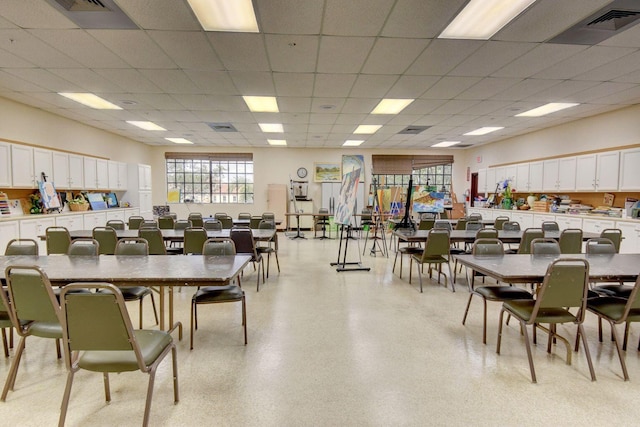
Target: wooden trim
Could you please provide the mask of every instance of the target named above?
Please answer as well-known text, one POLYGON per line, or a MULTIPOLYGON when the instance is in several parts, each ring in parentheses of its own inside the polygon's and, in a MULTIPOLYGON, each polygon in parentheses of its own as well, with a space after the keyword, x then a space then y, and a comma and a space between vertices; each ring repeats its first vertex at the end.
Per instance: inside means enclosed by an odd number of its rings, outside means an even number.
POLYGON ((62 152, 65 153, 79 155, 86 157, 88 157, 105 160, 110 160, 110 158, 106 157, 91 155, 73 151, 67 150, 48 147, 35 144, 18 141, 2 138, 0 138, 0 141, 18 145, 28 146, 30 147, 46 149, 50 151, 62 152))

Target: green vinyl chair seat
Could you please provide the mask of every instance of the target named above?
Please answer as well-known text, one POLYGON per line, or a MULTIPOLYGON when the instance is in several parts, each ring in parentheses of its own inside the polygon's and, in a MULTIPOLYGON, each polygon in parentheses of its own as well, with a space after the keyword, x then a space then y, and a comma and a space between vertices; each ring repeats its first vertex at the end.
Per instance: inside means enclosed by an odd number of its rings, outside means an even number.
MULTIPOLYGON (((87 370, 97 372, 120 372, 135 371, 139 369, 138 361, 133 350, 106 351, 96 350, 90 350, 82 353, 78 361, 78 367, 87 370)), ((149 365, 160 356, 166 347, 172 343, 172 337, 164 331, 154 330, 134 330, 133 332, 137 343, 140 349, 145 365, 149 365)))
POLYGON ((151 289, 147 287, 141 286, 134 286, 130 287, 121 287, 120 289, 122 294, 125 301, 135 301, 139 300, 145 296, 151 294, 151 289))
MULTIPOLYGON (((588 309, 596 314, 604 316, 616 322, 622 321, 625 311, 625 307, 628 302, 627 298, 623 298, 608 296, 593 299, 588 301, 588 309)), ((627 321, 634 322, 640 321, 640 308, 631 308, 626 318, 627 321)))
POLYGON ((37 321, 33 322, 25 322, 25 329, 27 329, 30 335, 39 337, 43 338, 62 339, 62 328, 60 324, 55 322, 50 322, 37 321))
POLYGON ((206 303, 229 302, 235 300, 240 302, 244 294, 244 293, 240 287, 236 285, 227 285, 223 286, 211 286, 203 287, 194 294, 193 299, 196 303, 206 303))
POLYGON ((633 286, 622 285, 618 284, 607 284, 603 285, 600 285, 594 288, 593 287, 593 292, 597 295, 616 297, 625 299, 629 298, 630 295, 633 289, 633 286))
MULTIPOLYGON (((574 322, 577 320, 576 316, 563 308, 553 307, 549 307, 545 308, 540 308, 535 319, 537 323, 565 323, 574 322)), ((518 317, 528 323, 531 320, 535 304, 535 300, 529 299, 531 300, 521 300, 505 301, 503 305, 505 309, 518 317)))
POLYGON ((533 296, 531 293, 521 288, 513 286, 484 286, 474 289, 475 292, 487 300, 494 301, 517 300, 532 300, 533 296))
POLYGON ((409 283, 411 283, 411 271, 412 265, 415 261, 419 277, 420 287, 420 292, 423 293, 422 278, 422 265, 428 264, 430 275, 432 271, 431 264, 438 264, 437 274, 439 283, 441 274, 445 276, 445 288, 447 284, 447 275, 442 272, 442 264, 446 264, 449 270, 448 280, 451 284, 451 290, 455 292, 454 276, 451 270, 450 259, 450 245, 449 230, 433 228, 429 232, 424 249, 421 254, 413 254, 410 259, 410 270, 409 283))

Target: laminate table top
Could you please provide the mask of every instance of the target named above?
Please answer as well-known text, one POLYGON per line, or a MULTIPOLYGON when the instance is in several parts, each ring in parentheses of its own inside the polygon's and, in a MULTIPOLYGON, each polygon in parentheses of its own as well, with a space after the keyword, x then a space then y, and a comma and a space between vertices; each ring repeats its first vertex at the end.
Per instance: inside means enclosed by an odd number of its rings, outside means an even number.
MULTIPOLYGON (((267 241, 272 239, 276 232, 276 229, 251 229, 254 239, 258 241, 267 241)), ((161 229, 164 241, 184 241, 184 230, 161 229)), ((228 238, 230 235, 230 229, 224 229, 222 230, 207 230, 207 234, 208 238, 228 238)), ((69 231, 71 239, 84 238, 92 238, 92 230, 74 230, 69 231)), ((138 230, 116 230, 117 238, 129 238, 138 237, 138 230)), ((40 236, 41 239, 45 240, 47 236, 40 236)))
MULTIPOLYGON (((400 229, 393 232, 401 241, 408 242, 422 242, 426 241, 430 230, 420 230, 400 229)), ((458 230, 452 230, 450 233, 450 242, 457 242, 473 243, 476 235, 476 231, 458 230)), ((498 230, 498 238, 505 243, 519 243, 522 237, 523 231, 512 231, 498 230)), ((561 232, 557 231, 547 231, 544 235, 545 238, 559 239, 561 232)), ((583 232, 583 240, 600 237, 598 233, 583 232)))

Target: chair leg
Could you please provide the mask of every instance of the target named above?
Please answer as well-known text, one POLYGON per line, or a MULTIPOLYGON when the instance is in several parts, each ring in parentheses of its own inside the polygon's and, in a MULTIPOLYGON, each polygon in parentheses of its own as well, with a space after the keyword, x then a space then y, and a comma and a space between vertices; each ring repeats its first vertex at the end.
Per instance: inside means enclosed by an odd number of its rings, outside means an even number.
POLYGON ((2 328, 2 336, 3 346, 4 350, 5 358, 8 358, 9 356, 9 350, 6 332, 6 328, 2 328))
MULTIPOLYGON (((590 353, 587 342, 582 322, 578 326, 578 335, 582 337, 585 353, 586 355, 592 381, 596 381, 595 371, 594 370, 590 353)), ((620 350, 618 346, 618 352, 619 356, 621 356, 620 350)), ((619 341, 616 336, 616 342, 619 346, 619 341)), ((623 370, 626 371, 626 365, 623 370)), ((626 376, 626 380, 629 378, 626 376)), ((613 323, 612 326, 613 328, 613 323)))
POLYGON ((450 263, 448 261, 447 265, 449 270, 449 278, 454 277, 454 279, 449 281, 451 281, 451 288, 452 292, 455 292, 455 276, 452 276, 452 272, 450 263))
POLYGON ((105 393, 105 399, 106 403, 111 401, 110 390, 109 377, 108 372, 104 372, 103 375, 103 381, 105 393))
POLYGON ((267 268, 266 275, 267 279, 269 277, 270 263, 270 251, 267 255, 267 268))
MULTIPOLYGON (((526 324, 522 321, 520 321, 523 328, 524 337, 526 346, 527 353, 532 381, 533 383, 537 383, 533 361, 531 349, 531 344, 529 340, 528 333, 526 328, 526 324)), ((535 329, 536 325, 534 323, 534 331, 535 329)))
POLYGON ((468 315, 469 310, 473 295, 475 294, 471 293, 470 293, 469 297, 464 314, 462 322, 462 326, 463 324, 464 326, 468 315))
POLYGON ((26 336, 22 336, 18 345, 18 347, 9 371, 2 394, 0 397, 0 401, 5 402, 9 390, 13 390, 22 354, 25 347, 26 336))
POLYGON ((65 426, 64 425, 69 402, 72 385, 74 375, 75 371, 72 369, 68 371, 67 379, 65 389, 61 406, 61 411, 59 419, 59 427, 65 426))
POLYGON ((155 366, 150 369, 149 374, 150 378, 149 379, 147 395, 145 406, 144 416, 143 421, 143 427, 148 426, 149 422, 149 418, 151 406, 153 391, 155 379, 156 368, 155 366))
MULTIPOLYGON (((193 299, 191 303, 190 318, 190 350, 193 350, 194 326, 195 312, 195 305, 196 305, 194 300, 193 299)), ((197 322, 195 328, 197 329, 197 322)))
POLYGON ((422 274, 421 270, 422 264, 418 263, 416 263, 417 268, 419 276, 420 292, 423 293, 422 278, 422 274))
POLYGON ((242 299, 242 321, 244 332, 244 344, 247 345, 247 330, 246 309, 246 304, 245 297, 243 294, 242 299))
POLYGON ((174 404, 179 403, 179 391, 178 376, 177 353, 176 345, 172 345, 172 361, 173 375, 174 397, 174 404))
POLYGON ((496 354, 500 354, 501 339, 502 333, 502 329, 504 313, 505 312, 504 308, 502 308, 500 313, 499 320, 498 337, 497 335, 496 354))
POLYGON ((482 298, 483 302, 483 344, 487 345, 486 344, 486 340, 487 322, 487 302, 485 298, 482 298))
POLYGON ((602 319, 599 315, 598 317, 598 334, 599 342, 601 343, 603 342, 602 331, 602 319))
POLYGON ((630 322, 626 322, 625 325, 624 336, 622 349, 625 351, 627 350, 627 346, 629 333, 630 327, 630 322))
POLYGON ((158 313, 156 307, 155 300, 152 292, 150 295, 153 309, 156 325, 160 324, 159 323, 158 313))

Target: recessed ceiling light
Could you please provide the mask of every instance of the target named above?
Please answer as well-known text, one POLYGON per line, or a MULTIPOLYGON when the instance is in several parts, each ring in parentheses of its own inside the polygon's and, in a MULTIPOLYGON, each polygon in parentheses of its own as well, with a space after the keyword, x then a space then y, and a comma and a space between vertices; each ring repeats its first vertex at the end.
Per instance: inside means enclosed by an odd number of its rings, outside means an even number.
POLYGON ((242 96, 249 109, 253 112, 279 112, 277 101, 275 97, 262 96, 242 96))
POLYGON ((573 107, 579 105, 578 103, 549 103, 538 107, 518 114, 514 117, 538 117, 542 116, 565 109, 573 107))
POLYGON ((473 39, 488 40, 495 34, 534 2, 536 0, 470 0, 466 7, 460 12, 437 38, 462 39, 473 39))
POLYGON ((283 127, 283 125, 278 123, 259 123, 259 126, 263 132, 272 133, 280 133, 284 132, 283 127))
POLYGON ((194 143, 184 138, 164 138, 167 140, 177 144, 192 144, 194 143))
POLYGON ((92 108, 97 109, 103 109, 122 110, 122 108, 94 94, 90 93, 77 93, 61 92, 57 94, 92 108))
POLYGON ((461 143, 461 141, 443 141, 441 142, 440 142, 431 146, 432 147, 448 147, 461 143))
POLYGON ((275 146, 285 146, 287 145, 287 141, 285 140, 279 140, 271 139, 267 139, 267 141, 270 145, 275 146))
POLYGON ((357 146, 361 145, 364 141, 365 140, 346 140, 343 144, 343 146, 357 146))
POLYGON ((496 131, 503 129, 505 128, 503 127, 482 127, 473 131, 463 134, 465 135, 476 136, 483 135, 496 131))
POLYGON ((201 25, 205 31, 251 32, 255 33, 259 32, 257 21, 251 0, 188 0, 189 4, 201 25))
POLYGON ((356 134, 373 134, 383 126, 381 125, 359 125, 353 133, 356 134))
POLYGON ((154 131, 166 131, 166 129, 152 122, 148 121, 126 121, 127 123, 138 127, 145 130, 154 131))
POLYGON ((398 114, 406 107, 414 101, 414 99, 382 99, 378 105, 374 109, 370 114, 398 114))

